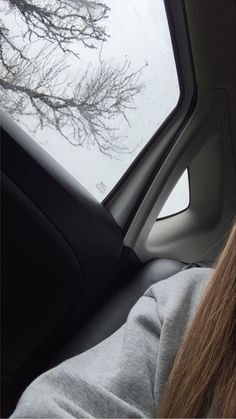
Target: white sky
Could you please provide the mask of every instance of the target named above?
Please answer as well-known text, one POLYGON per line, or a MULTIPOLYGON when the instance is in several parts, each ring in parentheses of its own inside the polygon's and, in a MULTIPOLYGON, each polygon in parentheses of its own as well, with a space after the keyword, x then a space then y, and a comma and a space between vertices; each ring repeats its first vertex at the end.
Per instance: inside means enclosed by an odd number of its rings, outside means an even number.
MULTIPOLYGON (((140 81, 145 83, 145 88, 135 99, 136 109, 128 111, 127 115, 131 126, 121 119, 117 120, 117 125, 120 129, 119 133, 125 136, 130 149, 136 149, 133 153, 123 155, 120 160, 112 159, 102 154, 95 148, 90 149, 72 146, 56 131, 46 128, 36 133, 34 139, 101 202, 118 181, 142 148, 150 139, 163 121, 176 105, 179 97, 179 89, 175 65, 163 0, 106 0, 111 10, 109 17, 105 22, 110 37, 108 41, 104 43, 102 50, 102 58, 121 65, 127 58, 131 64, 131 71, 136 71, 148 62, 148 66, 144 68, 140 81)), ((90 50, 79 45, 80 59, 70 58, 70 74, 74 76, 79 70, 82 74, 89 63, 95 66, 98 62, 99 50, 90 50)), ((12 18, 9 14, 7 19, 12 18)))

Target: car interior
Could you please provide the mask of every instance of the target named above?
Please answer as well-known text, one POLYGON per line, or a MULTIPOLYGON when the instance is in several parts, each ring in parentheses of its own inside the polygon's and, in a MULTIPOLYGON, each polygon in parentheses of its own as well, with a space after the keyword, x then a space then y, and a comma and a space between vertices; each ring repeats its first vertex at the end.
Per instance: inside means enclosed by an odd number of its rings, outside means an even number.
POLYGON ((236 0, 210 0, 203 2, 192 0, 166 0, 165 4, 174 51, 181 93, 178 105, 160 127, 109 195, 100 203, 25 133, 5 112, 1 111, 1 183, 2 291, 2 417, 8 417, 13 411, 24 389, 41 373, 71 357, 77 355, 99 343, 123 325, 131 308, 149 286, 193 266, 212 266, 223 245, 236 211, 236 0), (188 209, 161 219, 158 215, 180 176, 188 169, 190 200, 188 209))

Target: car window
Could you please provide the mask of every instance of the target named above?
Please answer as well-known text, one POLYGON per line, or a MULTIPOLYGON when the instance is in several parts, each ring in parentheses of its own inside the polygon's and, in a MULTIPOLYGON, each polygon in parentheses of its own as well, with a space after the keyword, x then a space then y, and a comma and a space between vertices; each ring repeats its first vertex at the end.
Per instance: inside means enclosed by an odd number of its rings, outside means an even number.
POLYGON ((189 179, 188 169, 186 169, 172 190, 161 211, 159 214, 158 219, 163 218, 165 218, 176 214, 183 211, 188 208, 190 202, 190 198, 189 179))
POLYGON ((176 106, 180 92, 169 28, 163 0, 132 0, 92 1, 54 0, 37 0, 16 2, 9 0, 2 0, 0 14, 1 47, 0 51, 1 73, 0 84, 1 106, 32 138, 100 201, 106 197, 156 131, 176 106))

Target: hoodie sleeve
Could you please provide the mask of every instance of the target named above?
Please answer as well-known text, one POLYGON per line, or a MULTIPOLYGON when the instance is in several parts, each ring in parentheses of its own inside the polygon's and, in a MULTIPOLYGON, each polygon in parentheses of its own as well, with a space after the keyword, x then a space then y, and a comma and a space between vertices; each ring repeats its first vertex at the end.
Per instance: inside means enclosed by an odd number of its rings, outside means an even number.
POLYGON ((132 309, 124 326, 103 342, 86 352, 68 360, 37 378, 24 392, 12 417, 19 418, 129 418, 153 417, 160 396, 187 325, 193 315, 211 270, 198 268, 182 272, 149 288, 132 309))

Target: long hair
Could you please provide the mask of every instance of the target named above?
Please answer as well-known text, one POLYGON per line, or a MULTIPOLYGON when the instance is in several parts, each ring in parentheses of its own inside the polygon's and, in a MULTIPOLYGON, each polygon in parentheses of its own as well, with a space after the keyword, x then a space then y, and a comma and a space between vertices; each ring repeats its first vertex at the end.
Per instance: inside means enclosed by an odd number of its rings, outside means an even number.
POLYGON ((157 418, 194 418, 203 417, 236 418, 236 222, 232 229, 225 247, 217 263, 216 268, 200 303, 195 316, 178 352, 157 410, 157 418))

